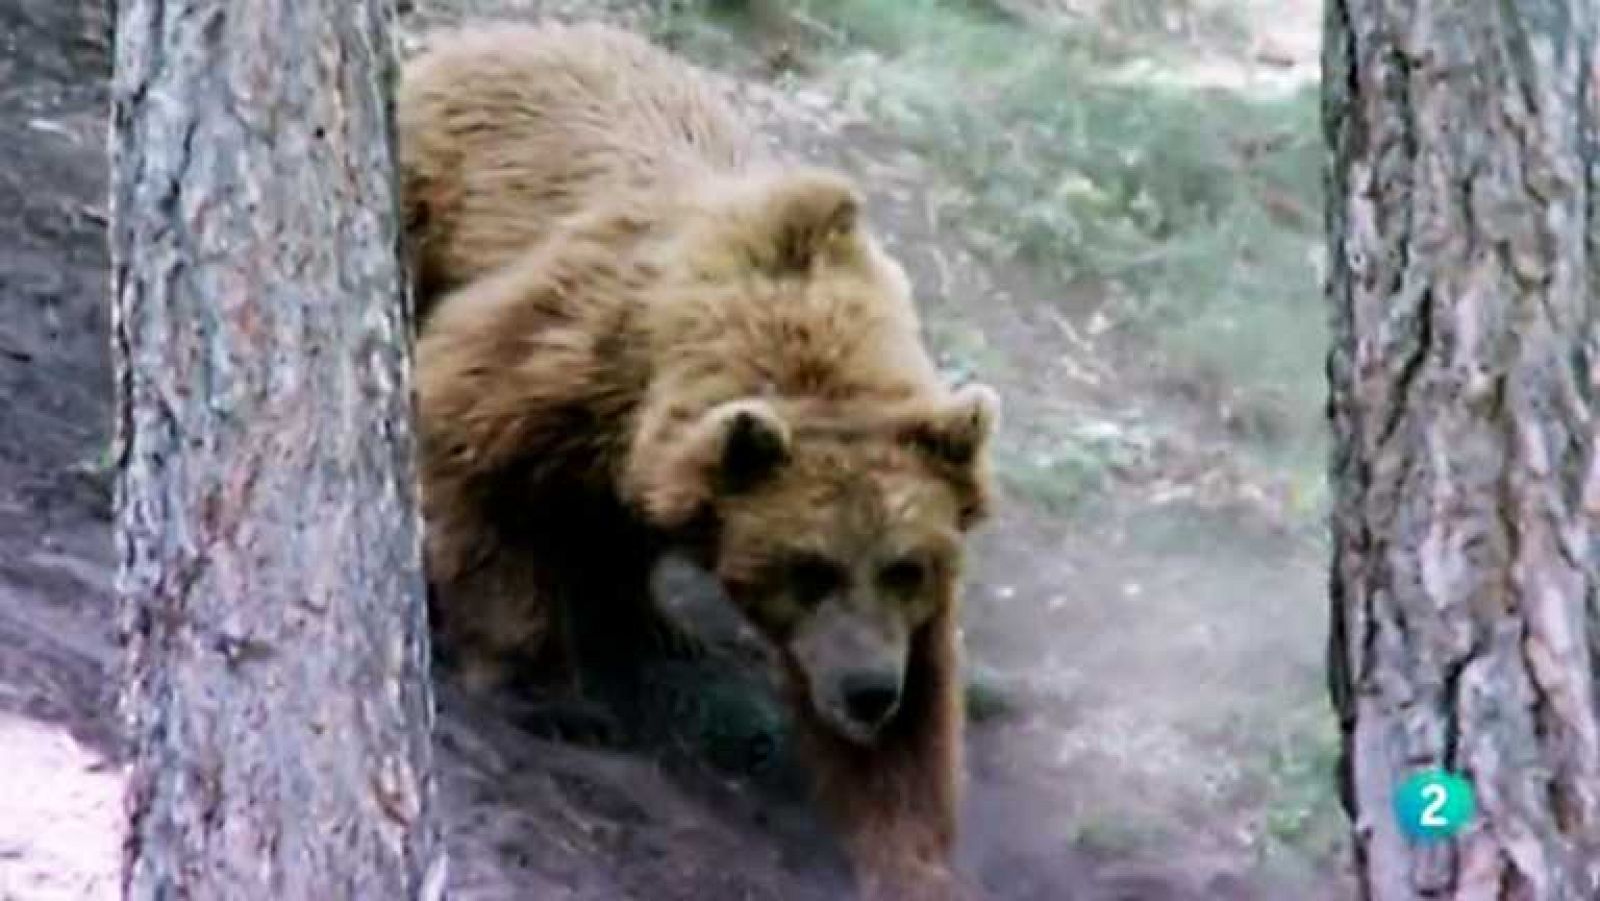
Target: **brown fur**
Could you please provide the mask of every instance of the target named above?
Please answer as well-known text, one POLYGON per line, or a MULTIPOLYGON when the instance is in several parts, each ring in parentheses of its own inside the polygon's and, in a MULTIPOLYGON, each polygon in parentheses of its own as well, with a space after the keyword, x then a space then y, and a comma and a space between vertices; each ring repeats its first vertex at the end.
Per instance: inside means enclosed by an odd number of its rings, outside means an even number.
POLYGON ((452 34, 407 65, 397 107, 406 213, 423 295, 435 295, 487 273, 548 238, 555 224, 630 190, 652 190, 668 179, 690 180, 714 171, 734 171, 759 153, 746 130, 727 127, 732 118, 720 96, 653 47, 623 32, 597 26, 529 28, 499 25, 452 34))
POLYGON ((408 220, 428 313, 418 347, 417 367, 429 565, 443 645, 461 658, 468 682, 495 685, 529 667, 572 673, 571 658, 631 658, 664 626, 649 600, 648 573, 663 548, 683 546, 720 577, 731 599, 779 649, 790 667, 793 703, 823 800, 838 819, 867 886, 874 896, 935 898, 954 891, 946 866, 954 835, 962 733, 957 628, 962 535, 988 508, 986 448, 996 403, 987 388, 946 389, 924 352, 906 278, 862 226, 855 189, 836 173, 775 163, 692 69, 631 36, 599 27, 498 27, 440 39, 404 73, 398 115, 408 220), (842 673, 870 665, 903 678, 898 704, 875 734, 847 735, 833 697, 842 673), (822 566, 824 585, 804 582, 822 566))

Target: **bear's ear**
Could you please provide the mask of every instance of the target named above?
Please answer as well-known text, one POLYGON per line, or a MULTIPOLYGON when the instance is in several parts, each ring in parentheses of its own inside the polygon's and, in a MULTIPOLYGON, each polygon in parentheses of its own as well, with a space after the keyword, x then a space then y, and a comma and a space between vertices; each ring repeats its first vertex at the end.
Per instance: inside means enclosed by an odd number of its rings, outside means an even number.
POLYGON ((969 384, 953 392, 947 401, 931 413, 920 418, 903 433, 905 439, 924 454, 955 491, 959 504, 959 528, 968 529, 987 516, 990 505, 991 486, 984 451, 998 423, 1000 404, 998 394, 990 387, 980 384, 969 384))
POLYGON ((754 398, 727 402, 712 408, 669 445, 641 458, 642 469, 635 478, 643 508, 657 525, 670 528, 688 524, 710 507, 718 497, 743 492, 771 475, 788 459, 790 451, 790 430, 780 414, 769 403, 754 398))
POLYGON ((789 428, 779 414, 767 402, 756 400, 741 400, 722 405, 708 414, 709 431, 706 439, 716 444, 707 458, 714 461, 715 490, 724 493, 735 493, 745 490, 769 476, 788 459, 790 444, 789 428))
POLYGON ((906 437, 914 445, 942 464, 960 468, 970 467, 977 459, 998 424, 1000 401, 995 390, 981 383, 970 383, 954 391, 949 400, 931 415, 918 421, 907 430, 906 437))
POLYGON ((805 169, 775 177, 763 186, 756 201, 752 237, 757 244, 753 249, 759 261, 776 274, 802 274, 811 270, 818 260, 847 250, 851 245, 860 221, 861 200, 853 185, 841 175, 818 169, 805 169))

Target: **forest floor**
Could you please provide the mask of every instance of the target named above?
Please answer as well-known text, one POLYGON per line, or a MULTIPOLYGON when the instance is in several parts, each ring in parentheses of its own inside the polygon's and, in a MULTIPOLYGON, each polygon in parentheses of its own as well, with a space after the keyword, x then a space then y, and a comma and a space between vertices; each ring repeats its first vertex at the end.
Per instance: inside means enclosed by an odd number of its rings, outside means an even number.
MULTIPOLYGON (((1006 709, 973 725, 961 864, 997 898, 1099 901, 1314 901, 1349 897, 1341 821, 1330 785, 1335 734, 1320 680, 1325 615, 1322 462, 1316 2, 1016 2, 974 3, 814 0, 781 15, 631 14, 641 3, 569 3, 621 17, 710 66, 781 148, 855 172, 870 191, 871 215, 918 282, 930 335, 946 366, 995 383, 1007 400, 999 460, 1006 493, 1000 517, 977 538, 966 607, 969 654, 1006 709)), ((123 772, 116 717, 109 492, 105 135, 109 42, 103 4, 92 0, 11 0, 0 5, 0 901, 115 898, 123 772)), ((612 750, 532 739, 496 706, 474 707, 443 690, 438 743, 441 805, 451 843, 453 896, 462 899, 820 899, 841 897, 839 860, 810 811, 762 780, 666 746, 612 750)), ((406 21, 407 39, 462 16, 560 14, 559 4, 509 0, 418 0, 406 21)), ((693 574, 669 571, 662 588, 691 608, 716 602, 693 574)))

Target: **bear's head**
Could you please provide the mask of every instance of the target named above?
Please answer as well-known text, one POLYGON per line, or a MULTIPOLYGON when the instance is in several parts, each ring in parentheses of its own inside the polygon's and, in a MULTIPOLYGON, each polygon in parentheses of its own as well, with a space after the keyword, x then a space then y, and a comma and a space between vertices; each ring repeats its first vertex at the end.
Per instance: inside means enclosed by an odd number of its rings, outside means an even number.
POLYGON ((906 277, 859 225, 857 194, 847 182, 829 172, 802 171, 735 182, 689 237, 671 248, 671 266, 682 278, 678 302, 662 305, 684 317, 669 327, 689 384, 709 384, 726 398, 655 420, 672 424, 672 438, 656 441, 646 426, 635 452, 643 509, 658 526, 683 529, 745 616, 779 649, 817 716, 848 740, 870 743, 898 711, 920 642, 951 626, 965 534, 986 512, 989 497, 988 444, 999 409, 992 389, 974 384, 951 390, 939 383, 920 345, 906 277))
POLYGON ((818 717, 851 741, 869 743, 898 710, 917 641, 943 617, 953 616, 966 532, 986 514, 989 493, 986 446, 999 408, 992 389, 970 384, 922 407, 861 417, 814 417, 784 410, 775 402, 753 398, 725 403, 707 414, 694 435, 708 488, 700 514, 707 527, 703 562, 717 575, 730 599, 783 655, 818 717))

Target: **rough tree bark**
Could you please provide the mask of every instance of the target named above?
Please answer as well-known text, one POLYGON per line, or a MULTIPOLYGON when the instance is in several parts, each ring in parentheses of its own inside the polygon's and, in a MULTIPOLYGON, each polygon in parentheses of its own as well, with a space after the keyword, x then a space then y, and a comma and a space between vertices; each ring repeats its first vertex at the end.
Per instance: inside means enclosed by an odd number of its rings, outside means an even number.
POLYGON ((1597 0, 1329 0, 1324 55, 1325 130, 1333 152, 1329 184, 1330 283, 1335 342, 1329 359, 1335 495, 1330 686, 1344 732, 1343 784, 1364 899, 1600 899, 1600 724, 1595 696, 1600 640, 1595 515, 1600 509, 1600 463, 1595 459, 1597 348, 1596 188, 1596 38, 1600 33, 1597 0), (1458 770, 1475 784, 1477 823, 1453 842, 1409 846, 1390 811, 1393 789, 1416 767, 1458 770))
POLYGON ((443 848, 433 825, 426 620, 410 426, 409 313, 402 274, 391 136, 392 0, 120 0, 117 19, 112 137, 112 245, 118 454, 117 542, 127 671, 124 704, 134 747, 123 887, 129 899, 403 899, 439 897, 444 881, 443 848))

